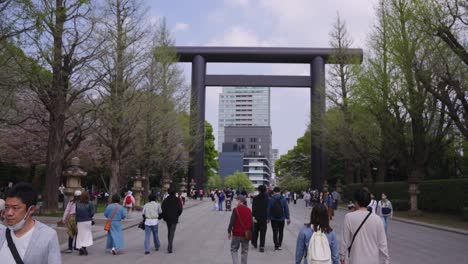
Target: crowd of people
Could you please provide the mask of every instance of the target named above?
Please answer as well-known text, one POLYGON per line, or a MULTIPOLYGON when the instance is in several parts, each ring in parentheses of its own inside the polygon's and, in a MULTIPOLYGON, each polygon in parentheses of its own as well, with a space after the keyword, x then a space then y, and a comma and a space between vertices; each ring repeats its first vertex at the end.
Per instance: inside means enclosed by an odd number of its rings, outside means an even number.
MULTIPOLYGON (((358 189, 354 195, 354 202, 348 208, 352 211, 345 216, 340 240, 330 224, 340 197, 337 192, 327 192, 307 191, 302 193, 284 192, 278 187, 268 191, 265 186, 260 186, 254 196, 243 191, 217 190, 210 193, 215 210, 232 211, 228 227, 228 237, 231 241, 231 253, 233 264, 239 263, 239 249, 241 249, 240 263, 247 263, 249 244, 261 252, 265 252, 265 241, 268 225, 271 225, 275 251, 282 250, 285 225, 291 223, 289 204, 291 200, 295 202, 302 196, 305 201, 307 209, 312 208, 309 221, 299 231, 296 244, 295 263, 316 263, 321 260, 327 263, 348 263, 389 263, 386 234, 389 220, 393 214, 393 208, 385 193, 381 193, 381 200, 377 201, 374 194, 365 189, 358 189), (247 200, 252 197, 250 210, 247 200), (236 207, 230 207, 235 199, 236 207)), ((60 250, 56 230, 33 218, 38 201, 38 193, 30 183, 19 183, 10 187, 0 203, 0 259, 6 263, 32 263, 31 258, 36 263, 61 263, 60 250), (34 246, 29 245, 34 241, 34 246)), ((172 254, 175 231, 185 202, 183 193, 179 195, 171 187, 160 204, 157 193, 150 194, 147 202, 142 209, 143 220, 140 227, 145 230, 144 243, 144 254, 150 254, 152 249, 150 241, 152 237, 155 251, 159 251, 161 246, 158 234, 160 220, 164 220, 167 226, 168 234, 167 252, 172 254)), ((68 254, 77 250, 82 257, 88 255, 87 249, 93 245, 93 230, 95 209, 88 192, 79 190, 74 192, 74 198, 68 202, 61 220, 67 229, 68 239, 68 254)), ((103 213, 107 220, 105 227, 107 234, 106 248, 110 254, 116 255, 123 250, 125 246, 121 223, 135 207, 135 200, 130 190, 122 197, 118 194, 113 194, 103 213)))

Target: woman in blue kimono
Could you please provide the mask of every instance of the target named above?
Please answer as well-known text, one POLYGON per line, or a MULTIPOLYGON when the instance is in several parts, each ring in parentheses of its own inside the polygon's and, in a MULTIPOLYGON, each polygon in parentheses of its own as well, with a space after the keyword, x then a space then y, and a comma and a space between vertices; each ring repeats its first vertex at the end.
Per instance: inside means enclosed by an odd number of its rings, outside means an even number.
POLYGON ((124 248, 124 244, 122 232, 122 220, 126 218, 127 212, 125 208, 120 205, 120 197, 117 193, 112 196, 112 203, 107 206, 103 215, 108 219, 112 218, 111 224, 111 228, 108 232, 107 237, 107 242, 106 249, 110 250, 113 255, 117 255, 117 250, 121 250, 124 248), (117 209, 114 216, 112 217, 114 211, 117 206, 117 209))

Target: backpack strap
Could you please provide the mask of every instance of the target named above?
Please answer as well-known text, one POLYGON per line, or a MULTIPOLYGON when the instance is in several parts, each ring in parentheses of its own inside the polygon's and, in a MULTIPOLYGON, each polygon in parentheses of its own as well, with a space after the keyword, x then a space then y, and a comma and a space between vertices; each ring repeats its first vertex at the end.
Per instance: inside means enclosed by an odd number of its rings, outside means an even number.
POLYGON ((361 223, 360 225, 354 234, 350 245, 348 248, 348 254, 350 257, 351 248, 356 237, 356 236, 360 230, 371 214, 373 212, 369 212, 362 222, 361 223))
POLYGON ((11 232, 11 231, 8 227, 6 230, 6 237, 9 249, 10 249, 12 255, 15 260, 16 264, 24 264, 24 263, 21 258, 14 243, 12 239, 11 232))

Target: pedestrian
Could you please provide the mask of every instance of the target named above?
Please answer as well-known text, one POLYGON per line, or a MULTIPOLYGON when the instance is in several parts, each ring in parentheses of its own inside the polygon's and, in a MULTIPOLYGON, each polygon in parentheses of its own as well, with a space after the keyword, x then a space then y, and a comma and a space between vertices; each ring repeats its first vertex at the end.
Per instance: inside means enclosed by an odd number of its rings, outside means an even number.
POLYGON ((219 193, 218 202, 218 207, 219 211, 223 211, 223 203, 225 199, 224 193, 222 191, 219 193))
POLYGON ((76 246, 77 225, 76 220, 76 204, 79 200, 81 195, 81 191, 77 189, 74 193, 74 198, 68 202, 62 218, 62 223, 66 226, 67 230, 68 238, 68 249, 64 252, 67 253, 72 253, 76 246))
POLYGON ((267 228, 267 210, 269 199, 266 193, 266 188, 263 184, 258 187, 259 194, 254 197, 252 205, 253 225, 254 225, 253 232, 252 245, 257 249, 259 234, 260 236, 260 244, 259 251, 264 253, 265 243, 265 239, 267 228))
POLYGON ((249 208, 245 205, 247 201, 246 197, 242 195, 238 195, 236 198, 237 202, 237 206, 232 212, 228 228, 228 237, 231 241, 231 253, 233 264, 239 264, 238 251, 241 246, 241 264, 247 264, 249 241, 250 237, 246 237, 246 233, 250 232, 252 225, 252 214, 249 208))
POLYGON ((368 210, 375 214, 376 214, 377 206, 378 204, 376 200, 375 199, 375 195, 372 193, 370 193, 371 200, 368 206, 367 205, 368 210))
POLYGON ((214 191, 212 191, 211 195, 211 199, 213 203, 213 211, 217 211, 218 209, 218 196, 217 191, 212 192, 214 191))
POLYGON ((389 219, 393 218, 393 208, 391 203, 390 200, 389 201, 386 193, 382 193, 381 195, 381 199, 378 203, 378 213, 381 217, 384 225, 385 232, 387 235, 388 225, 389 219))
POLYGON ((325 263, 339 264, 339 246, 336 234, 330 226, 330 223, 328 215, 327 208, 323 204, 318 204, 312 208, 310 218, 310 222, 304 225, 300 231, 298 235, 296 246, 295 261, 296 264, 300 264, 301 262, 304 264, 308 264, 308 259, 313 260, 312 256, 308 256, 309 248, 312 247, 317 247, 321 245, 315 245, 309 243, 317 240, 311 240, 314 233, 319 231, 318 236, 322 235, 321 233, 325 234, 330 250, 330 257, 329 262, 322 262, 325 263))
POLYGON ((79 250, 79 255, 88 255, 87 247, 93 245, 92 226, 92 219, 94 215, 94 205, 90 202, 89 193, 86 191, 81 194, 80 198, 76 204, 76 213, 77 231, 76 246, 79 250))
POLYGON ((294 205, 296 205, 298 197, 297 193, 295 192, 293 192, 293 199, 294 205))
POLYGON ((182 208, 181 204, 179 200, 175 195, 175 189, 170 188, 169 191, 169 196, 163 201, 162 206, 162 217, 167 224, 168 236, 168 246, 167 250, 169 254, 173 252, 173 243, 176 227, 179 217, 182 213, 182 208))
POLYGON ((132 194, 132 191, 129 190, 126 195, 124 199, 123 204, 125 207, 127 211, 127 215, 129 218, 131 211, 132 213, 133 208, 135 205, 135 199, 132 194))
POLYGON ((273 232, 273 239, 275 247, 275 250, 281 250, 282 243, 284 230, 285 221, 287 221, 288 226, 290 224, 289 209, 288 205, 285 199, 281 196, 279 187, 275 187, 273 190, 274 194, 272 198, 269 201, 267 209, 267 223, 271 223, 272 228, 273 232))
POLYGON ((303 198, 305 202, 305 207, 308 208, 310 203, 310 200, 311 196, 309 192, 304 192, 303 198))
POLYGON ((145 228, 145 238, 144 242, 145 254, 150 254, 150 239, 151 233, 153 236, 153 240, 155 248, 155 251, 158 251, 160 247, 160 242, 158 236, 158 225, 159 219, 158 221, 159 216, 162 212, 161 206, 156 200, 156 195, 150 194, 148 198, 149 202, 143 206, 143 216, 145 220, 144 222, 145 228))
POLYGON ((368 191, 364 189, 357 189, 354 196, 356 211, 346 214, 342 231, 340 250, 340 255, 341 263, 344 264, 347 255, 349 259, 348 264, 371 264, 380 263, 389 264, 389 257, 387 245, 387 241, 383 224, 380 218, 375 214, 373 214, 366 209, 370 201, 370 195, 368 191))
POLYGON ((335 210, 339 209, 338 208, 339 201, 340 199, 340 195, 337 191, 336 188, 332 193, 333 198, 335 202, 334 209, 335 210))
POLYGON ((288 205, 290 204, 291 196, 290 192, 288 191, 286 191, 285 195, 288 205))
POLYGON ((327 191, 325 192, 324 193, 324 203, 327 209, 328 214, 329 216, 329 218, 331 221, 334 215, 334 208, 335 202, 333 196, 327 191))
POLYGON ((203 200, 204 190, 203 189, 199 189, 198 195, 199 193, 200 200, 203 200))
POLYGON ((181 194, 183 205, 184 207, 187 199, 187 192, 184 190, 181 194))
POLYGON ((106 249, 109 250, 112 255, 117 255, 117 252, 124 249, 124 243, 122 229, 122 220, 126 218, 127 212, 122 205, 120 207, 120 195, 116 193, 116 194, 112 195, 111 201, 112 203, 107 206, 103 215, 111 222, 110 229, 107 234, 107 238, 106 249))
POLYGON ((4 220, 3 215, 5 208, 5 200, 1 198, 0 199, 0 228, 4 227, 3 222, 4 220))
POLYGON ((4 222, 7 228, 0 228, 0 257, 1 263, 23 263, 46 264, 61 264, 60 248, 56 231, 50 227, 33 218, 35 212, 38 199, 38 194, 34 187, 29 183, 18 183, 8 190, 5 201, 4 222))

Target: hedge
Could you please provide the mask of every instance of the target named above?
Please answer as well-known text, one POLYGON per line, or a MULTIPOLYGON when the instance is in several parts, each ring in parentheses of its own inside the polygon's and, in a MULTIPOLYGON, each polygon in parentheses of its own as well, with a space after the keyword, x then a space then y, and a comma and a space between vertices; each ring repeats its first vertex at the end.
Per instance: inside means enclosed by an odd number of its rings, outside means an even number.
MULTIPOLYGON (((420 193, 418 196, 418 205, 419 209, 432 212, 439 212, 457 214, 461 215, 464 207, 468 207, 468 178, 456 179, 434 180, 424 181, 419 184, 420 193)), ((407 182, 388 182, 386 183, 376 183, 369 188, 376 196, 378 200, 382 192, 387 193, 392 204, 398 203, 397 208, 395 205, 395 209, 405 210, 406 206, 409 205, 409 195, 408 190, 409 186, 407 182)), ((353 195, 355 190, 362 187, 362 184, 353 184, 345 186, 343 196, 345 200, 352 200, 353 195)))
POLYGON ((468 221, 468 207, 464 207, 466 208, 463 208, 462 215, 462 220, 467 221, 468 221))
POLYGON ((419 186, 420 194, 418 198, 418 205, 420 209, 435 212, 443 212, 460 214, 463 208, 468 205, 468 184, 468 179, 452 179, 450 180, 434 180, 422 182, 419 186))

